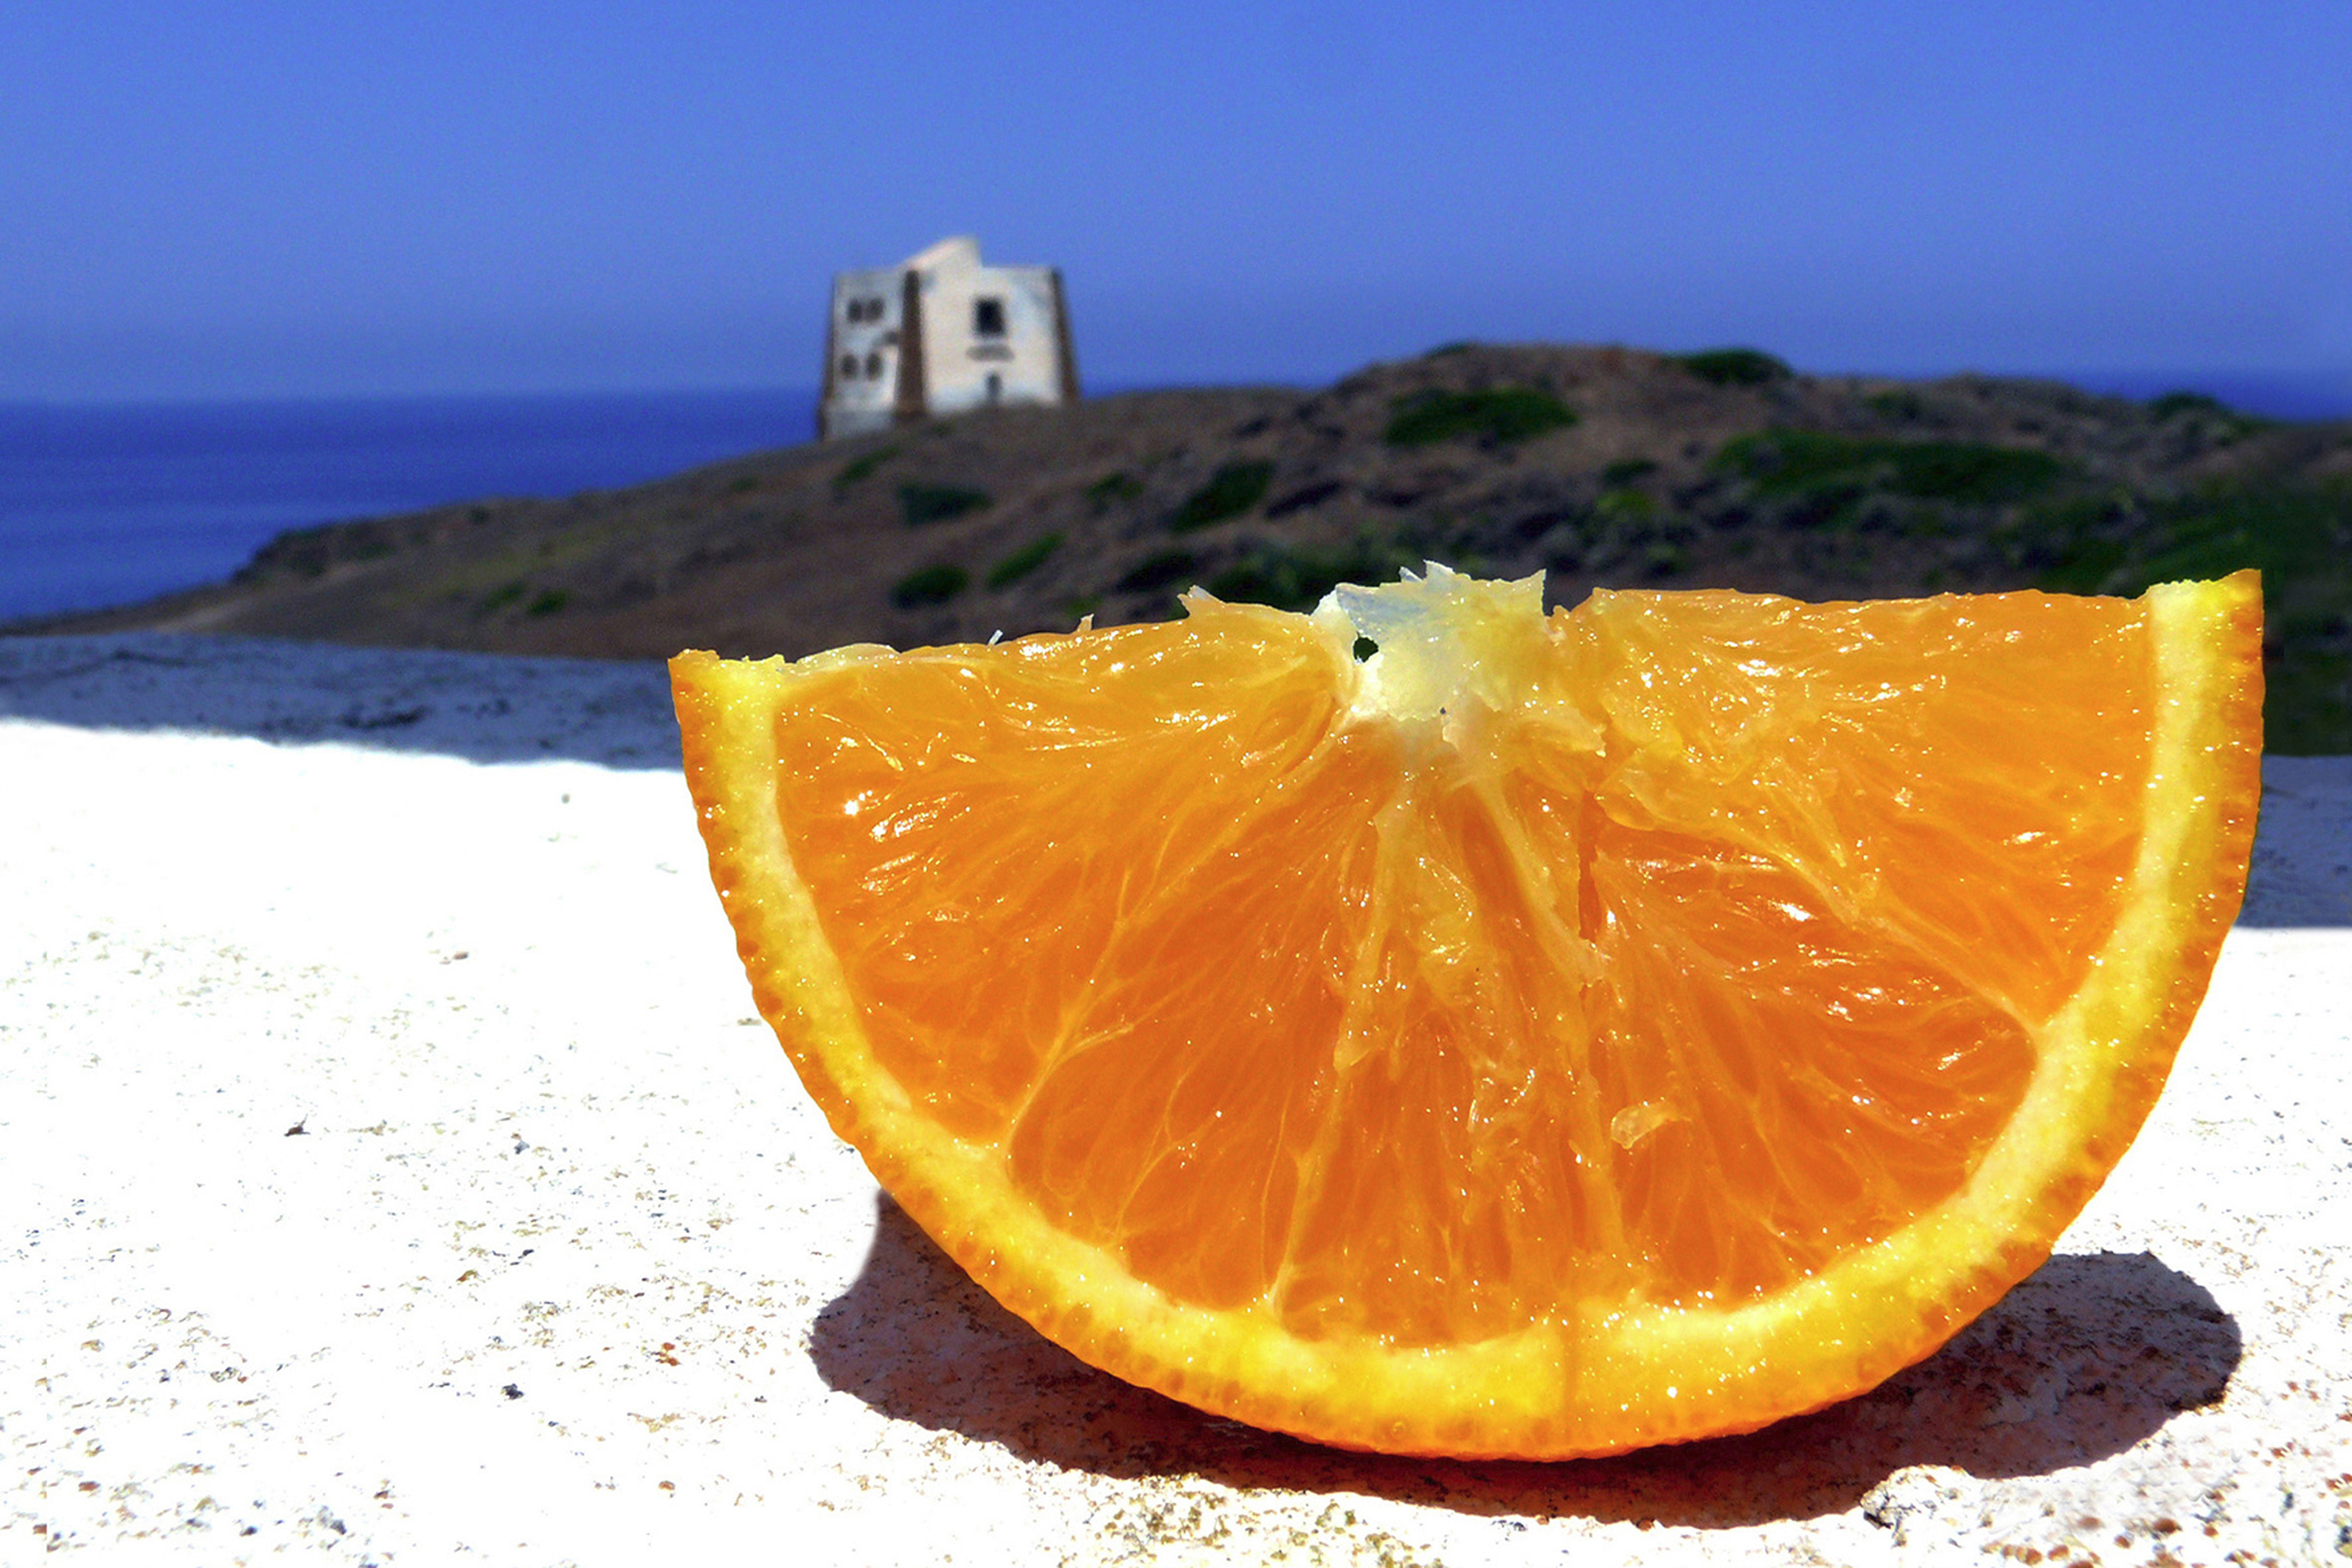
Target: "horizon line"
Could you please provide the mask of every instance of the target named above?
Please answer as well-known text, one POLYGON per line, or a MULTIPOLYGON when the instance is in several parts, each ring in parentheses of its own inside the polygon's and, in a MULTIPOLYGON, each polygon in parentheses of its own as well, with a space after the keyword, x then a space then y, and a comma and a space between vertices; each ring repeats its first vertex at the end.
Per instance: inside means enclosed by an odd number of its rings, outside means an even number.
MULTIPOLYGON (((289 390, 48 395, 0 392, 0 411, 89 412, 300 405, 580 401, 639 398, 757 397, 816 398, 822 390, 814 380, 562 386, 293 391, 289 390)), ((1989 366, 1820 368, 1792 363, 1794 374, 1814 378, 1925 382, 1978 376, 1999 380, 2055 382, 2098 395, 2144 401, 2176 391, 2220 395, 2213 388, 2226 385, 2242 395, 2249 391, 2293 392, 2340 405, 2342 415, 2317 417, 2352 416, 2352 360, 2340 366, 1989 366)), ((1092 381, 1084 395, 1087 399, 1147 392, 1280 386, 1313 392, 1373 365, 1403 363, 1456 344, 1444 342, 1417 353, 1370 360, 1336 376, 1276 373, 1219 376, 1124 377, 1092 381)), ((1633 344, 1464 340, 1460 347, 1639 347, 1633 344)))

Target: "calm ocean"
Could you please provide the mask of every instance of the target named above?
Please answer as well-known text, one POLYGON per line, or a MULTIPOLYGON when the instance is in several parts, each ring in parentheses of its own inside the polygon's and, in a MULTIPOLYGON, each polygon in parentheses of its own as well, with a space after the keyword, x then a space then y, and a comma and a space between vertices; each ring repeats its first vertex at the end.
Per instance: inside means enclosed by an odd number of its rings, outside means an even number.
POLYGON ((644 481, 706 462, 813 438, 814 392, 768 392, 296 401, 126 405, 0 405, 0 620, 125 603, 228 576, 265 541, 289 528, 491 496, 555 496, 644 481))

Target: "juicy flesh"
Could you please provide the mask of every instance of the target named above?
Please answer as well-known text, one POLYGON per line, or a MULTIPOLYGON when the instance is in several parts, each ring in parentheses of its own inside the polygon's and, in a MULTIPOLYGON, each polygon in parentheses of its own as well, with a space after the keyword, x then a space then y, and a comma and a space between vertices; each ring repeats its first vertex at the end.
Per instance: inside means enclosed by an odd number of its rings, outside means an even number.
POLYGON ((1295 1335, 1373 1334, 1402 1345, 1457 1343, 1636 1301, 1731 1304, 1777 1290, 1935 1205, 1958 1186, 2025 1090, 2038 1028, 2081 982, 2133 859, 2149 756, 2150 633, 2137 604, 2038 595, 1827 606, 1726 594, 1599 594, 1573 612, 1510 614, 1435 593, 1358 609, 1385 651, 1369 671, 1348 654, 1354 626, 1195 600, 1188 622, 898 657, 882 681, 854 658, 812 671, 776 722, 780 818, 878 1059, 948 1132, 991 1152, 1039 1209, 1180 1302, 1268 1309, 1295 1335), (1476 689, 1449 684, 1440 648, 1478 639, 1476 689))

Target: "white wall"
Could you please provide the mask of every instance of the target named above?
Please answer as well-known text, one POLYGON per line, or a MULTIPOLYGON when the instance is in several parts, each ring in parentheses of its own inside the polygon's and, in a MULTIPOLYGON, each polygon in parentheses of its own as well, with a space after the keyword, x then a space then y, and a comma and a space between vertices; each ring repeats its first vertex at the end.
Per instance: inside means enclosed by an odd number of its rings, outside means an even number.
POLYGON ((929 407, 936 414, 956 413, 990 403, 989 376, 999 378, 995 402, 1058 404, 1060 390, 1052 274, 1045 267, 958 267, 948 265, 926 269, 921 293, 929 407), (982 338, 974 332, 976 301, 991 298, 1002 303, 1005 330, 1002 337, 982 338))
POLYGON ((902 271, 897 268, 846 272, 836 276, 832 299, 830 394, 821 412, 822 432, 828 437, 859 434, 889 426, 895 402, 902 298, 902 271), (852 321, 851 306, 870 301, 879 302, 879 316, 852 321))

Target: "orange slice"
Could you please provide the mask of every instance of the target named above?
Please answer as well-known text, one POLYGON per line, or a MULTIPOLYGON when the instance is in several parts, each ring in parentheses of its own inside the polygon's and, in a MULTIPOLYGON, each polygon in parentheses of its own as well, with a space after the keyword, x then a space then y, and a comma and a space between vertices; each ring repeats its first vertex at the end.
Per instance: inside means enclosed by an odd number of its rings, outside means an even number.
POLYGON ((2120 1156, 2156 1100, 2242 896, 2260 783, 2260 597, 2255 576, 2159 586, 2136 601, 2020 595, 1821 605, 1727 593, 1606 593, 1547 617, 1538 580, 1486 584, 1433 566, 1427 578, 1336 593, 1311 617, 1189 595, 1184 621, 908 653, 856 647, 787 664, 684 654, 672 666, 689 784, 754 991, 813 1097, 908 1213, 1002 1302, 1087 1362, 1218 1414, 1349 1447, 1464 1456, 1567 1457, 1745 1430, 1853 1394, 1929 1352, 2037 1265, 2120 1156))

